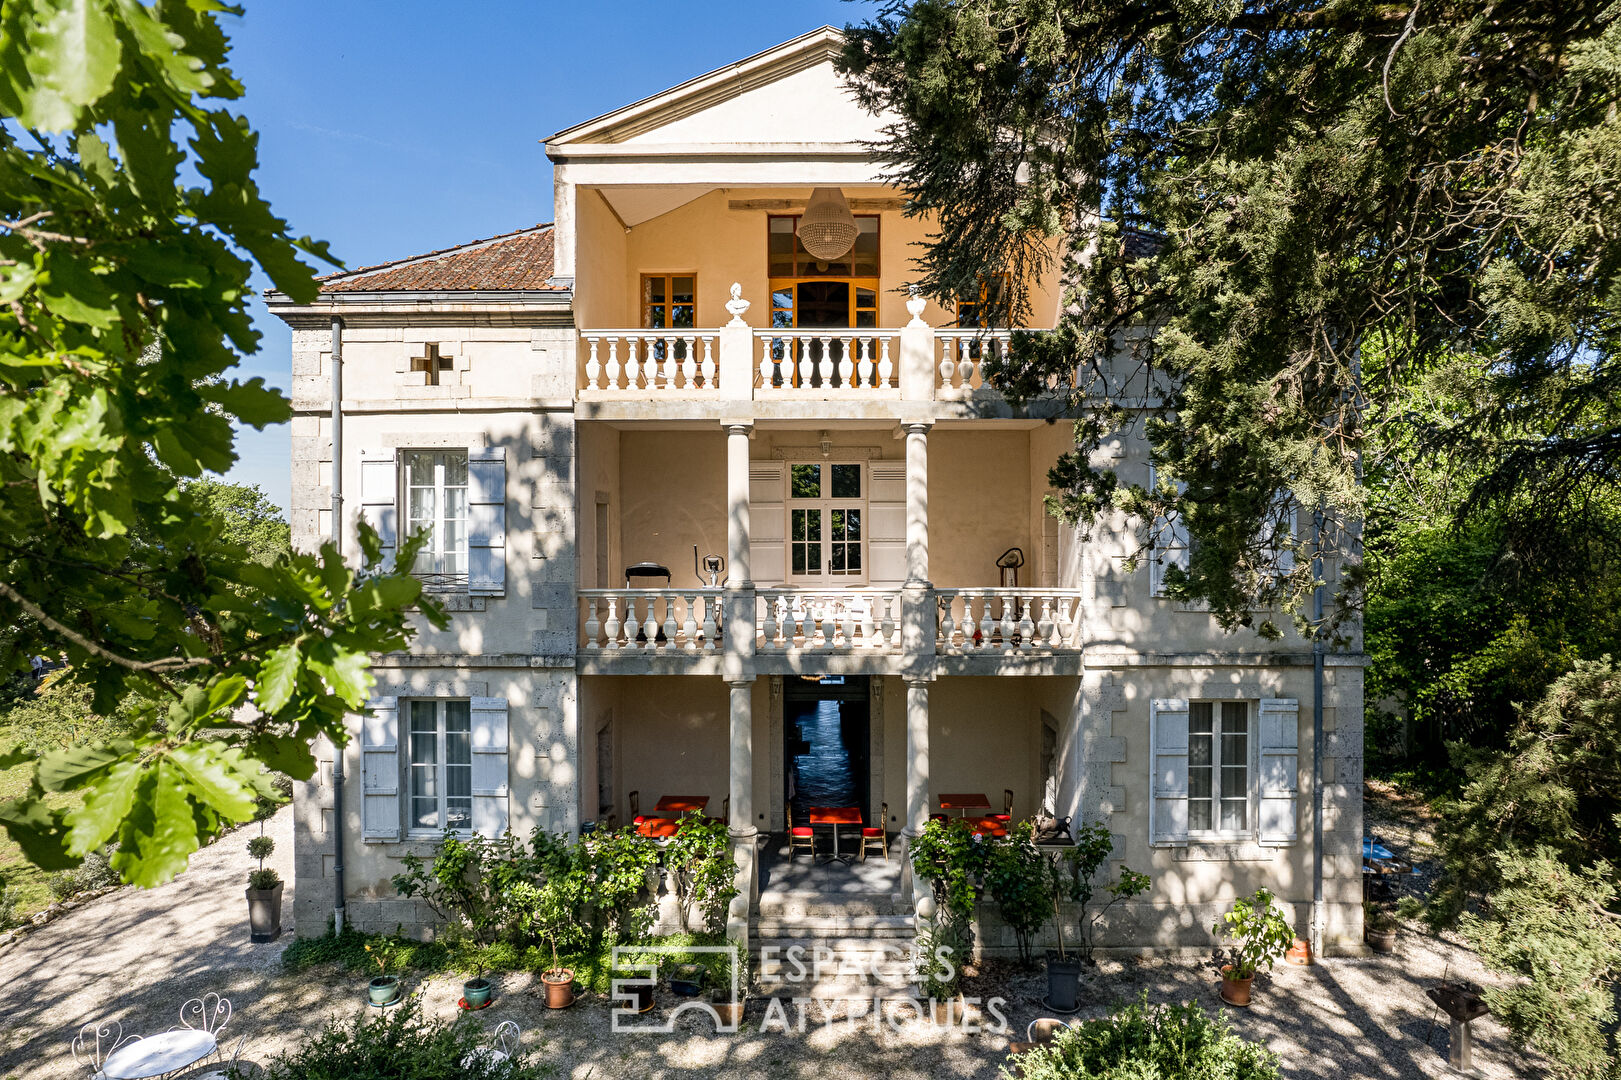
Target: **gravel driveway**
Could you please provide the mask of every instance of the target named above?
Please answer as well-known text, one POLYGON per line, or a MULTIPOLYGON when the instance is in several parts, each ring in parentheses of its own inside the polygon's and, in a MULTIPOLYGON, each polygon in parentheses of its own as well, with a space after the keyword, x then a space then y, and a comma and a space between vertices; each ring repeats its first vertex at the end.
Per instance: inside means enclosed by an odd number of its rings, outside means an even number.
MULTIPOLYGON (((126 889, 88 904, 0 954, 0 1077, 78 1077, 66 1044, 82 1022, 118 1018, 129 1031, 150 1032, 174 1026, 182 1001, 211 989, 228 995, 236 1007, 228 1032, 250 1036, 243 1059, 256 1062, 296 1044, 334 1015, 347 1017, 362 1009, 364 975, 323 970, 287 974, 278 963, 285 943, 249 945, 242 888, 251 863, 243 848, 249 832, 241 831, 194 857, 191 870, 171 884, 146 892, 126 889)), ((572 1009, 547 1013, 527 974, 498 977, 498 999, 479 1019, 519 1021, 526 1049, 554 1063, 565 1080, 697 1080, 714 1077, 760 1080, 866 1076, 886 1080, 994 1080, 1006 1058, 1006 1035, 942 1031, 912 1020, 876 1029, 870 1018, 826 1025, 821 1007, 809 1006, 803 1030, 761 1032, 763 1002, 753 1001, 741 1034, 715 1035, 707 1020, 685 1014, 672 1035, 614 1034, 605 1002, 584 996, 572 1009)), ((1308 968, 1279 967, 1272 977, 1258 979, 1254 1007, 1226 1010, 1237 1030, 1277 1051, 1290 1078, 1399 1078, 1449 1075, 1445 1062, 1447 1029, 1422 992, 1443 974, 1486 981, 1472 956, 1454 943, 1423 937, 1408 928, 1399 957, 1336 959, 1308 968)), ((1140 962, 1106 961, 1084 988, 1088 1016, 1145 992, 1155 1002, 1197 999, 1215 1010, 1215 976, 1206 960, 1164 958, 1140 962)), ((1010 999, 1006 1012, 1020 1038, 1026 1021, 1040 1014, 1045 977, 997 965, 965 988, 968 994, 1000 993, 1010 999)), ((1514 1054, 1501 1027, 1489 1018, 1475 1024, 1477 1069, 1488 1079, 1535 1075, 1540 1071, 1514 1054)), ((453 1016, 460 985, 452 978, 418 982, 430 1015, 453 1016)), ((284 810, 267 825, 278 843, 277 868, 289 877, 291 815, 284 810)), ((659 1017, 677 1002, 661 993, 659 1017)))

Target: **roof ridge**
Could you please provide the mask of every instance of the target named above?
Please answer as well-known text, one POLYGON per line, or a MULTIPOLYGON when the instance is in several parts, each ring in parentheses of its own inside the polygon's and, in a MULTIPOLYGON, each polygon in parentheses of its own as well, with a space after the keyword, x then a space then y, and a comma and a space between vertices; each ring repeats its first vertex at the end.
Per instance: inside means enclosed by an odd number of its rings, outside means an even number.
POLYGON ((489 237, 423 253, 365 266, 342 270, 319 276, 316 280, 324 283, 355 276, 365 275, 388 269, 401 267, 438 258, 458 252, 468 251, 515 237, 554 228, 555 222, 544 222, 489 237))

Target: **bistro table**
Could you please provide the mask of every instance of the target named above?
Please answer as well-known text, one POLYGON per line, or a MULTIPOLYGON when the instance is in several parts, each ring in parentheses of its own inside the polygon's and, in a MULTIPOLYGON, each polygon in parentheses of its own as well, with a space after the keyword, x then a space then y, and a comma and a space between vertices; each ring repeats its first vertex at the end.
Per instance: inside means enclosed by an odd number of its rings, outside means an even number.
POLYGON ((701 812, 706 808, 709 801, 709 796, 671 795, 660 799, 654 808, 654 812, 680 814, 694 811, 701 812))
POLYGON ((214 1035, 204 1030, 178 1029, 145 1037, 127 1044, 111 1053, 103 1064, 102 1073, 108 1080, 144 1080, 180 1070, 216 1052, 219 1046, 214 1035))
POLYGON ((854 825, 859 827, 864 821, 859 807, 810 807, 808 813, 808 819, 812 825, 829 824, 833 826, 834 848, 832 859, 844 859, 839 850, 839 826, 844 825, 854 825))
POLYGON ((960 816, 965 815, 967 810, 974 809, 990 810, 991 804, 983 793, 959 793, 957 794, 941 794, 938 799, 939 804, 942 810, 958 810, 960 816))

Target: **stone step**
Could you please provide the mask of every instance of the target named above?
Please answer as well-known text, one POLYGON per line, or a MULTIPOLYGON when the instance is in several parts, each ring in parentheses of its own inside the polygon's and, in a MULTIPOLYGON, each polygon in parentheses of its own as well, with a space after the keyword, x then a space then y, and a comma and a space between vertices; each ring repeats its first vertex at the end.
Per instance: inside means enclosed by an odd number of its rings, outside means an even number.
POLYGON ((756 916, 761 919, 802 919, 808 917, 854 917, 868 915, 910 915, 911 909, 899 894, 874 894, 859 896, 840 896, 817 892, 769 892, 761 894, 756 909, 756 916))
POLYGON ((916 933, 912 916, 900 914, 840 914, 836 915, 807 915, 798 917, 762 916, 755 920, 753 934, 761 938, 779 938, 820 939, 832 937, 847 939, 855 938, 910 939, 916 933))

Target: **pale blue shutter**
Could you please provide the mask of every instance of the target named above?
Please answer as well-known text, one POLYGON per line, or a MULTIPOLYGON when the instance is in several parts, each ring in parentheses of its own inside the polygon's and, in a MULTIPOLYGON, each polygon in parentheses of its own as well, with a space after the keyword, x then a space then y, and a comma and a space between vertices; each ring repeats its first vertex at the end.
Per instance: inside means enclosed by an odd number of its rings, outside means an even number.
POLYGON ((508 702, 502 697, 473 697, 470 702, 472 737, 472 800, 473 832, 491 838, 499 837, 508 828, 508 702))
POLYGON ((1151 844, 1169 846, 1187 845, 1188 840, 1188 779, 1189 707, 1187 699, 1155 699, 1150 702, 1150 759, 1151 771, 1150 836, 1151 844))
POLYGON ((398 841, 401 830, 400 773, 398 738, 398 698, 391 696, 379 696, 368 700, 369 712, 361 718, 362 782, 362 839, 366 842, 398 841))
POLYGON ((1259 714, 1259 786, 1258 831, 1260 844, 1271 846, 1292 845, 1297 839, 1298 749, 1299 708, 1297 699, 1261 699, 1259 714))
POLYGON ((397 503, 399 484, 397 472, 396 452, 392 449, 363 449, 361 453, 360 472, 361 516, 377 530, 382 538, 384 568, 392 569, 397 540, 397 503))
POLYGON ((506 466, 504 449, 499 447, 470 449, 468 471, 468 592, 473 595, 495 596, 504 595, 506 564, 506 466))

